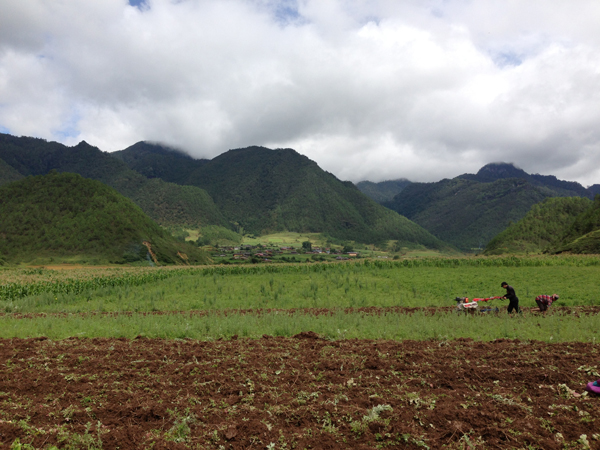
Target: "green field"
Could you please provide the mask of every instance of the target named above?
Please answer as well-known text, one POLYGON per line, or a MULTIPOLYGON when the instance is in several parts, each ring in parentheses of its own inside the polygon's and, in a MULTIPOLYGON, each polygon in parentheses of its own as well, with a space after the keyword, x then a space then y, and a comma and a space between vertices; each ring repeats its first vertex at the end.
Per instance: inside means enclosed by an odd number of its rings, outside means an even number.
POLYGON ((145 336, 212 339, 234 335, 258 337, 267 334, 287 336, 310 330, 333 338, 446 339, 469 337, 486 340, 507 337, 525 339, 594 341, 600 328, 599 315, 551 315, 540 317, 529 313, 528 308, 535 306, 534 297, 540 294, 560 293, 561 301, 552 307, 553 312, 560 312, 561 306, 600 306, 600 259, 595 257, 555 257, 551 258, 450 259, 364 260, 355 262, 322 264, 226 266, 145 270, 139 273, 120 270, 114 273, 107 269, 98 277, 55 278, 50 270, 40 270, 38 276, 22 282, 9 270, 0 271, 0 278, 13 280, 2 284, 0 291, 0 336, 4 337, 45 336, 51 337, 84 336, 145 336), (362 312, 344 312, 344 308, 379 307, 452 307, 456 296, 485 297, 504 295, 501 281, 507 281, 515 287, 526 314, 512 318, 505 314, 506 301, 496 299, 492 304, 503 312, 498 316, 460 317, 454 313, 440 311, 433 316, 423 313, 374 315, 362 312), (318 316, 305 312, 306 307, 331 309, 331 314, 318 316), (209 311, 209 315, 189 314, 155 314, 170 311, 209 311), (232 310, 263 310, 260 314, 231 314, 232 310), (19 318, 23 314, 42 314, 46 317, 19 318), (27 287, 39 292, 28 296, 27 287), (122 313, 116 316, 97 313, 122 313))

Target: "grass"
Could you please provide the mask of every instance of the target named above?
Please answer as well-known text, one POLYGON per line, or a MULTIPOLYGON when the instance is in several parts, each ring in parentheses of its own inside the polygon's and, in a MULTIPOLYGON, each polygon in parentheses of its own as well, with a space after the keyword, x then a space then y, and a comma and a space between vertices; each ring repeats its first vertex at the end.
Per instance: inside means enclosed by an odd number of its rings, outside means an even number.
POLYGON ((242 245, 256 245, 260 244, 264 245, 273 244, 287 246, 302 247, 302 242, 309 241, 316 246, 327 246, 327 243, 320 233, 307 233, 285 232, 281 232, 261 236, 253 237, 246 235, 243 238, 242 245))
POLYGON ((337 311, 330 315, 312 315, 299 312, 289 314, 278 312, 259 314, 220 314, 215 312, 204 316, 186 314, 156 315, 137 314, 112 316, 108 315, 74 315, 63 317, 52 316, 23 319, 8 316, 0 317, 0 338, 45 336, 55 340, 73 336, 80 337, 119 337, 132 338, 139 335, 155 338, 186 338, 208 340, 223 338, 228 339, 234 335, 250 338, 258 338, 264 335, 279 336, 290 336, 309 330, 331 339, 362 339, 423 340, 432 339, 442 341, 463 338, 486 341, 502 338, 551 342, 583 341, 597 343, 600 339, 600 316, 573 316, 551 315, 543 317, 531 315, 513 317, 505 314, 473 316, 444 312, 432 316, 419 312, 412 314, 388 314, 379 316, 360 313, 347 314, 342 311, 337 311))
POLYGON ((445 259, 420 259, 400 261, 381 260, 331 264, 227 266, 206 268, 125 270, 102 269, 104 275, 93 277, 89 271, 74 280, 42 269, 21 272, 24 281, 4 270, 0 272, 0 279, 11 279, 14 291, 41 283, 39 294, 0 299, 0 310, 8 314, 0 318, 0 337, 46 336, 56 338, 75 336, 133 337, 139 334, 155 337, 213 339, 235 335, 255 337, 267 334, 287 336, 310 330, 332 338, 413 339, 451 339, 468 336, 477 339, 511 338, 556 341, 571 340, 594 341, 600 328, 597 316, 580 317, 557 315, 508 318, 504 311, 508 302, 499 299, 493 302, 503 312, 498 316, 462 317, 442 312, 430 317, 423 314, 372 316, 359 313, 346 314, 341 309, 351 307, 430 307, 453 306, 455 296, 487 297, 504 295, 500 282, 505 280, 515 287, 522 307, 534 307, 536 295, 558 293, 562 300, 551 308, 556 311, 561 306, 600 305, 600 259, 561 257, 557 258, 445 259), (219 314, 223 310, 262 309, 281 309, 326 308, 335 310, 332 316, 316 316, 303 313, 219 314), (199 310, 211 312, 205 316, 185 314, 160 315, 146 314, 153 312, 199 310), (22 319, 12 313, 61 313, 66 315, 22 319), (130 315, 105 316, 101 312, 130 312, 130 315))
MULTIPOLYGON (((91 281, 85 283, 80 292, 70 293, 45 292, 12 300, 0 300, 0 311, 25 313, 52 312, 133 311, 133 312, 270 308, 331 308, 385 306, 429 307, 452 306, 454 297, 488 297, 505 295, 500 283, 505 280, 515 287, 521 306, 536 306, 534 300, 537 295, 558 293, 562 300, 554 306, 600 305, 600 266, 559 265, 535 267, 400 267, 391 262, 377 262, 377 264, 352 263, 344 264, 314 264, 306 266, 266 266, 172 270, 168 272, 117 272, 130 277, 131 282, 124 285, 97 282, 98 289, 84 289, 91 281), (152 273, 164 279, 154 280, 152 273)), ((495 306, 506 307, 506 301, 495 300, 495 306)))

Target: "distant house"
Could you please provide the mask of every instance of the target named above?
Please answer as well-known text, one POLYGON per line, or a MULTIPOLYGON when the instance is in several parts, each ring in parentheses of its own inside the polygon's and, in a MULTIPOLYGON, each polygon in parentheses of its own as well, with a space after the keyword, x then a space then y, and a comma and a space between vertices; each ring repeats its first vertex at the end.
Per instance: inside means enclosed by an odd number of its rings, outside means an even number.
POLYGON ((358 255, 358 253, 356 252, 349 252, 346 254, 350 257, 357 257, 358 255))

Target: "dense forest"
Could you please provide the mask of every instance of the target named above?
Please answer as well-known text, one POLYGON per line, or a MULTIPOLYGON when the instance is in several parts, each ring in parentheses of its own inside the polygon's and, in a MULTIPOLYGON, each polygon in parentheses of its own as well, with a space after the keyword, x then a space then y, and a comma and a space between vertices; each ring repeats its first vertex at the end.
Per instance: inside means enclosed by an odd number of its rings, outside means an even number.
POLYGON ((356 183, 357 188, 366 195, 377 202, 382 203, 391 200, 407 186, 412 182, 406 179, 398 179, 396 180, 388 180, 380 182, 363 181, 356 183))
POLYGON ((555 250, 556 253, 562 252, 581 253, 600 253, 600 194, 597 194, 592 205, 586 210, 577 216, 574 222, 565 233, 561 244, 555 250))
POLYGON ((52 172, 47 175, 33 176, 0 187, 0 258, 5 261, 12 262, 41 260, 49 258, 74 257, 76 261, 122 263, 148 260, 149 252, 144 242, 149 243, 153 253, 159 263, 167 263, 208 262, 206 254, 195 246, 178 241, 143 213, 141 209, 111 188, 100 182, 84 178, 77 174, 52 172))

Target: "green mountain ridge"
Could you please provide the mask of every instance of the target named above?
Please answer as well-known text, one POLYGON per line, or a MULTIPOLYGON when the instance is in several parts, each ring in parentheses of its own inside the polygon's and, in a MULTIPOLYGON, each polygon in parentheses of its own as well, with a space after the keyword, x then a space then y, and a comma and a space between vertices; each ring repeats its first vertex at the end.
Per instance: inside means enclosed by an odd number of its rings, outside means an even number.
POLYGON ((143 243, 148 243, 159 263, 208 263, 207 255, 195 246, 178 241, 148 217, 131 201, 101 182, 85 178, 77 174, 52 172, 46 175, 29 176, 21 180, 0 187, 0 258, 11 263, 38 261, 53 258, 72 258, 76 261, 86 262, 90 261, 118 263, 128 263, 146 260, 149 253, 148 247, 143 243))
POLYGON ((0 156, 19 176, 42 175, 52 170, 76 173, 102 182, 134 201, 149 216, 163 226, 200 228, 213 225, 258 234, 274 231, 319 232, 341 241, 353 240, 358 242, 384 245, 391 241, 397 241, 395 245, 417 248, 422 246, 434 249, 450 249, 450 247, 413 222, 381 206, 364 195, 351 182, 343 182, 319 168, 316 163, 290 149, 272 150, 260 147, 232 150, 210 160, 195 160, 182 153, 161 145, 141 142, 115 154, 103 152, 83 141, 72 147, 40 139, 0 134, 0 156), (130 168, 128 164, 146 174, 145 176, 130 168), (165 182, 161 177, 178 183, 165 182))
MULTIPOLYGON (((397 214, 382 207, 360 192, 352 183, 339 181, 334 175, 322 170, 315 162, 291 149, 271 149, 255 146, 246 148, 230 150, 197 166, 182 183, 199 187, 207 191, 227 219, 236 225, 236 229, 249 233, 260 234, 279 231, 312 232, 326 233, 334 239, 383 244, 391 239, 408 246, 422 245, 436 250, 450 247, 417 225, 397 214)), ((135 160, 136 149, 132 146, 118 156, 127 161, 135 160)))
POLYGON ((489 255, 529 253, 538 253, 556 248, 561 244, 565 234, 573 225, 579 215, 588 210, 592 203, 588 198, 576 197, 555 197, 548 198, 532 207, 522 219, 510 226, 492 239, 486 247, 484 254, 489 255))
POLYGON ((523 218, 533 205, 551 197, 567 197, 578 196, 591 198, 593 193, 578 183, 559 180, 554 176, 530 175, 511 164, 501 163, 494 163, 483 166, 477 174, 464 174, 452 179, 446 179, 433 183, 411 183, 391 200, 382 204, 419 224, 439 238, 463 250, 482 249, 497 235, 509 226, 523 218))
POLYGON ((148 178, 159 178, 167 182, 175 183, 180 185, 185 184, 191 173, 209 161, 205 159, 195 159, 183 152, 157 143, 152 143, 143 141, 135 144, 125 149, 111 153, 111 155, 126 163, 129 168, 132 169, 148 178))
POLYGON ((441 239, 454 245, 462 250, 481 249, 495 236, 510 224, 522 218, 533 205, 555 194, 548 189, 534 186, 522 179, 501 179, 487 184, 458 177, 451 180, 446 179, 436 183, 414 183, 408 186, 390 202, 383 204, 414 221, 441 239))
POLYGON ((84 141, 73 147, 67 147, 62 144, 29 137, 17 137, 0 133, 0 158, 21 176, 42 175, 54 170, 61 172, 78 173, 84 177, 101 181, 132 200, 149 216, 160 224, 166 226, 192 226, 215 225, 229 227, 228 223, 205 190, 191 186, 181 186, 158 179, 149 179, 132 170, 122 161, 88 144, 84 141))
POLYGON ((394 180, 387 180, 380 182, 363 181, 356 183, 357 188, 366 195, 380 204, 386 201, 392 200, 394 196, 401 192, 405 187, 412 183, 410 180, 404 179, 398 179, 394 180))
POLYGON ((570 181, 560 180, 554 175, 529 174, 523 170, 509 163, 491 163, 482 167, 477 174, 463 174, 458 177, 481 182, 493 182, 502 179, 514 178, 523 179, 535 186, 544 187, 552 190, 559 196, 575 196, 593 198, 594 194, 579 183, 570 181))

